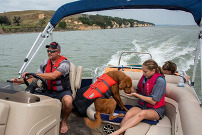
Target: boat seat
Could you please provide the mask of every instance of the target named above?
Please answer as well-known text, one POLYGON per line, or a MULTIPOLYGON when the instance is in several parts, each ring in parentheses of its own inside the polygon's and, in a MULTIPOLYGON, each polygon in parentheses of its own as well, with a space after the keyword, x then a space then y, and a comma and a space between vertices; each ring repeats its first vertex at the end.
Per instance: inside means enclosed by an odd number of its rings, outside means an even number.
MULTIPOLYGON (((163 135, 161 134, 167 135, 171 135, 172 130, 171 129, 171 123, 170 119, 166 116, 164 116, 163 119, 159 120, 159 121, 156 125, 152 125, 142 122, 141 122, 136 126, 126 130, 126 131, 124 135, 130 135, 136 133, 138 135, 163 135)), ((96 129, 91 129, 95 131, 92 132, 102 132, 101 130, 103 130, 102 127, 103 127, 107 124, 105 123, 111 124, 115 127, 116 127, 116 131, 118 128, 120 128, 115 126, 120 125, 120 123, 116 123, 112 122, 103 121, 101 126, 96 129)), ((94 103, 90 105, 87 110, 87 114, 90 119, 94 120, 94 116, 95 112, 94 103)), ((101 133, 103 134, 105 133, 101 133)))
MULTIPOLYGON (((178 120, 179 116, 179 114, 175 105, 173 105, 172 100, 168 98, 166 98, 166 109, 167 113, 166 114, 156 125, 152 125, 142 122, 141 122, 137 125, 129 129, 127 129, 124 135, 130 135, 136 133, 134 134, 141 135, 174 135, 180 124, 180 123, 175 122, 178 120), (174 111, 175 113, 172 112, 174 111)), ((101 126, 95 129, 92 129, 92 132, 96 133, 94 134, 98 134, 100 133, 104 135, 103 128, 105 126, 108 124, 110 124, 114 126, 116 130, 120 128, 119 127, 120 123, 116 123, 107 121, 102 121, 102 122, 101 126)), ((92 120, 94 120, 94 115, 96 111, 95 110, 94 103, 88 107, 87 112, 88 117, 92 120)), ((130 98, 123 100, 124 104, 129 104, 131 105, 135 103, 136 104, 135 98, 130 98), (128 103, 125 103, 126 102, 128 103)))
POLYGON ((178 84, 180 79, 180 76, 174 75, 165 75, 165 78, 167 83, 178 84))
POLYGON ((137 135, 171 135, 171 123, 168 117, 166 116, 165 115, 161 121, 160 119, 157 125, 152 125, 145 123, 141 122, 137 125, 131 128, 127 129, 124 135, 131 135, 135 133, 137 133, 137 135))
POLYGON ((5 133, 7 122, 9 114, 10 107, 9 106, 7 103, 0 102, 0 135, 4 135, 5 133))
POLYGON ((76 77, 75 82, 75 86, 76 92, 79 88, 80 90, 82 78, 83 71, 83 67, 82 66, 78 66, 77 69, 76 77))
MULTIPOLYGON (((180 135, 181 135, 182 131, 181 128, 180 115, 178 105, 178 103, 172 99, 168 97, 167 96, 165 100, 166 104, 165 105, 166 109, 166 113, 162 120, 161 119, 157 125, 151 125, 142 122, 138 124, 138 125, 127 130, 126 129, 125 135, 130 135, 136 133, 134 134, 141 135, 159 135, 163 134, 168 135, 173 135, 176 133, 180 135)), ((131 105, 133 106, 137 104, 138 100, 138 98, 132 97, 130 97, 125 94, 124 95, 124 91, 120 91, 120 95, 122 100, 125 105, 131 105)), ((133 87, 136 88, 140 78, 141 78, 142 74, 141 72, 136 72, 124 71, 124 73, 130 77, 131 77, 133 87)), ((103 131, 103 127, 105 127, 107 123, 108 124, 112 124, 113 125, 115 129, 119 129, 119 123, 110 122, 102 121, 102 125, 99 127, 90 131, 94 133, 95 134, 105 134, 103 131)), ((178 86, 177 85, 179 78, 179 76, 170 75, 166 75, 166 81, 168 86, 167 90, 168 94, 170 90, 170 85, 178 86)), ((94 104, 91 104, 88 108, 87 110, 87 114, 90 119, 93 120, 94 120, 95 109, 94 104)))
MULTIPOLYGON (((135 82, 139 81, 141 77, 143 74, 142 72, 138 72, 124 71, 125 74, 129 76, 132 80, 134 82, 135 82)), ((180 77, 181 76, 173 75, 165 75, 165 79, 167 83, 178 84, 180 77)), ((134 85, 138 83, 133 83, 133 86, 136 87, 136 86, 134 85)))
POLYGON ((76 95, 76 92, 79 88, 80 90, 81 82, 82 78, 83 68, 82 66, 78 66, 78 68, 76 68, 75 64, 71 63, 70 64, 70 75, 69 73, 70 77, 70 83, 72 91, 72 95, 74 99, 76 95))

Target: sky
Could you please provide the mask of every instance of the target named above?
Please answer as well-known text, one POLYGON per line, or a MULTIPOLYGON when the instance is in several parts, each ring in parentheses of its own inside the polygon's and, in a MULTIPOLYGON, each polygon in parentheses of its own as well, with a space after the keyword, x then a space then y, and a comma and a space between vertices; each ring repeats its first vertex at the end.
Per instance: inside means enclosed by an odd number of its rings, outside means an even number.
MULTIPOLYGON (((130 19, 135 19, 140 21, 144 21, 153 23, 157 25, 196 25, 194 21, 193 17, 190 13, 182 11, 173 11, 161 9, 155 9, 151 10, 145 9, 130 9, 125 10, 112 10, 108 11, 92 12, 86 14, 100 14, 109 16, 125 18, 130 19)), ((0 12, 0 13, 14 11, 33 10, 55 10, 64 4, 68 2, 77 1, 75 0, 15 0, 0 0, 1 5, 0 12)))

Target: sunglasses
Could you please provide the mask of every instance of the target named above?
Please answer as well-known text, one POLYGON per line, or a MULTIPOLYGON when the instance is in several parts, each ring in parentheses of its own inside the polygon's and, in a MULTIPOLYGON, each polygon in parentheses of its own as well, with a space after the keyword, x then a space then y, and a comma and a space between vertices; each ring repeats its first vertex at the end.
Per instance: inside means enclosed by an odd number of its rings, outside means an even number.
POLYGON ((49 53, 54 53, 58 51, 56 50, 47 50, 47 53, 51 52, 49 53))

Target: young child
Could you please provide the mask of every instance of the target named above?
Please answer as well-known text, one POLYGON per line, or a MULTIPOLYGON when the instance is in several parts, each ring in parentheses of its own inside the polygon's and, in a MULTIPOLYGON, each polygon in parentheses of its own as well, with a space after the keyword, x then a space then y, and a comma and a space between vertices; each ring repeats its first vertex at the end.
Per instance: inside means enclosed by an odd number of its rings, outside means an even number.
POLYGON ((175 63, 171 61, 166 61, 162 67, 163 71, 164 74, 173 75, 175 75, 175 73, 177 69, 177 67, 175 63))
MULTIPOLYGON (((177 66, 174 62, 170 61, 166 61, 162 67, 163 71, 164 74, 173 75, 178 75, 176 74, 177 68, 177 66)), ((189 81, 190 77, 186 75, 187 76, 183 76, 184 82, 185 82, 189 81)))
POLYGON ((126 95, 130 96, 134 96, 140 99, 137 105, 129 110, 126 114, 121 123, 121 128, 110 135, 118 135, 124 132, 129 128, 135 126, 144 119, 153 120, 157 120, 162 119, 165 113, 165 102, 166 84, 163 72, 160 66, 153 60, 149 59, 150 60, 145 61, 142 66, 143 74, 138 84, 137 94, 136 92, 129 94, 126 95))

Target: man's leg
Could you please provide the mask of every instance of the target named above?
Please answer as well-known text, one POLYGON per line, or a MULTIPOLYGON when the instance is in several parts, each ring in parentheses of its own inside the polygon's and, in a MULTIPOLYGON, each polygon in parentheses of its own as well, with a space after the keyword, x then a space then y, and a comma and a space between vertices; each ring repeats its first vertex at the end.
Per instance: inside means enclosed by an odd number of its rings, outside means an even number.
POLYGON ((68 127, 66 122, 68 117, 70 114, 72 110, 72 104, 73 100, 72 96, 68 95, 65 95, 62 99, 62 117, 61 126, 60 133, 66 133, 68 131, 68 127))

